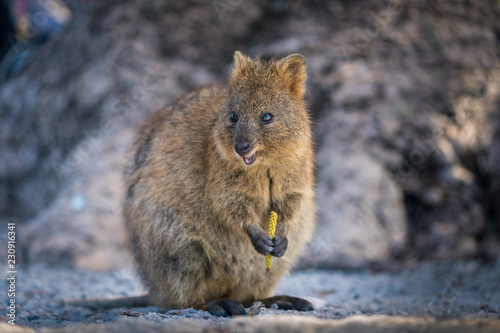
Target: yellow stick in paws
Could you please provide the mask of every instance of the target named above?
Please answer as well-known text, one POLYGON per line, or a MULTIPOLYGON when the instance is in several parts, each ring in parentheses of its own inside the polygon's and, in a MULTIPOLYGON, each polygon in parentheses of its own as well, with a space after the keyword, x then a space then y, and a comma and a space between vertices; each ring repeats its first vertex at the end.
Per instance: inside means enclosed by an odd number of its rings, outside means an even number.
MULTIPOLYGON (((272 238, 270 239, 274 238, 277 221, 277 213, 273 211, 271 213, 268 230, 269 236, 272 238)), ((266 256, 266 271, 269 272, 270 272, 272 263, 272 257, 270 254, 266 256)))

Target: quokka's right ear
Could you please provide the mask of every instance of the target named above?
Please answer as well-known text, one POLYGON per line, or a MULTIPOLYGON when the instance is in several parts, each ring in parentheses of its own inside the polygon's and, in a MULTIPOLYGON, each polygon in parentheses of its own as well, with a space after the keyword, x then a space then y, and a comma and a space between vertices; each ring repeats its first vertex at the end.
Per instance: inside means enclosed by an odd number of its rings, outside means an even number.
POLYGON ((250 58, 244 55, 239 51, 235 51, 233 58, 233 64, 231 72, 230 79, 231 81, 236 79, 239 75, 244 75, 248 72, 249 68, 249 64, 253 61, 250 58))

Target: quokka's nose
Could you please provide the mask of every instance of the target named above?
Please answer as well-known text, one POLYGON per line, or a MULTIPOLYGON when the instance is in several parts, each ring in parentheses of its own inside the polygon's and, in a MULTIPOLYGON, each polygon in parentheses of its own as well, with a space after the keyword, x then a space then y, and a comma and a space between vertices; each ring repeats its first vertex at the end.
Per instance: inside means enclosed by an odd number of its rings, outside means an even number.
POLYGON ((239 142, 234 145, 235 150, 239 155, 243 156, 250 151, 250 144, 247 142, 239 142))

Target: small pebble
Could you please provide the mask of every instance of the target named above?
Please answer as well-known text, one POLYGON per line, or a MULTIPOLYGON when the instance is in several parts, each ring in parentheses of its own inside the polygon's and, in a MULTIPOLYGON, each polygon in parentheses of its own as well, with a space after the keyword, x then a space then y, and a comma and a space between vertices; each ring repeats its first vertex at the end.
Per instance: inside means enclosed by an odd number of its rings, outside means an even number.
POLYGON ((28 317, 28 321, 38 320, 41 318, 37 315, 32 315, 28 317))

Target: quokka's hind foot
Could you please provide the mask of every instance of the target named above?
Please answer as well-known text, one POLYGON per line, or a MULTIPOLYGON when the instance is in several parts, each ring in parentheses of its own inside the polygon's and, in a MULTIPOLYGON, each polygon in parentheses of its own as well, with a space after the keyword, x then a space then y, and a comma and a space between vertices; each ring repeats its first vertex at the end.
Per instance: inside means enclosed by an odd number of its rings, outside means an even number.
POLYGON ((308 311, 313 311, 315 310, 312 304, 306 300, 300 298, 283 295, 279 295, 281 296, 276 296, 260 300, 267 308, 270 308, 273 304, 277 305, 279 309, 287 310, 308 311))
POLYGON ((219 299, 207 302, 193 307, 198 310, 202 310, 206 311, 215 316, 224 317, 239 315, 247 315, 246 311, 243 305, 236 301, 224 299, 219 299))

